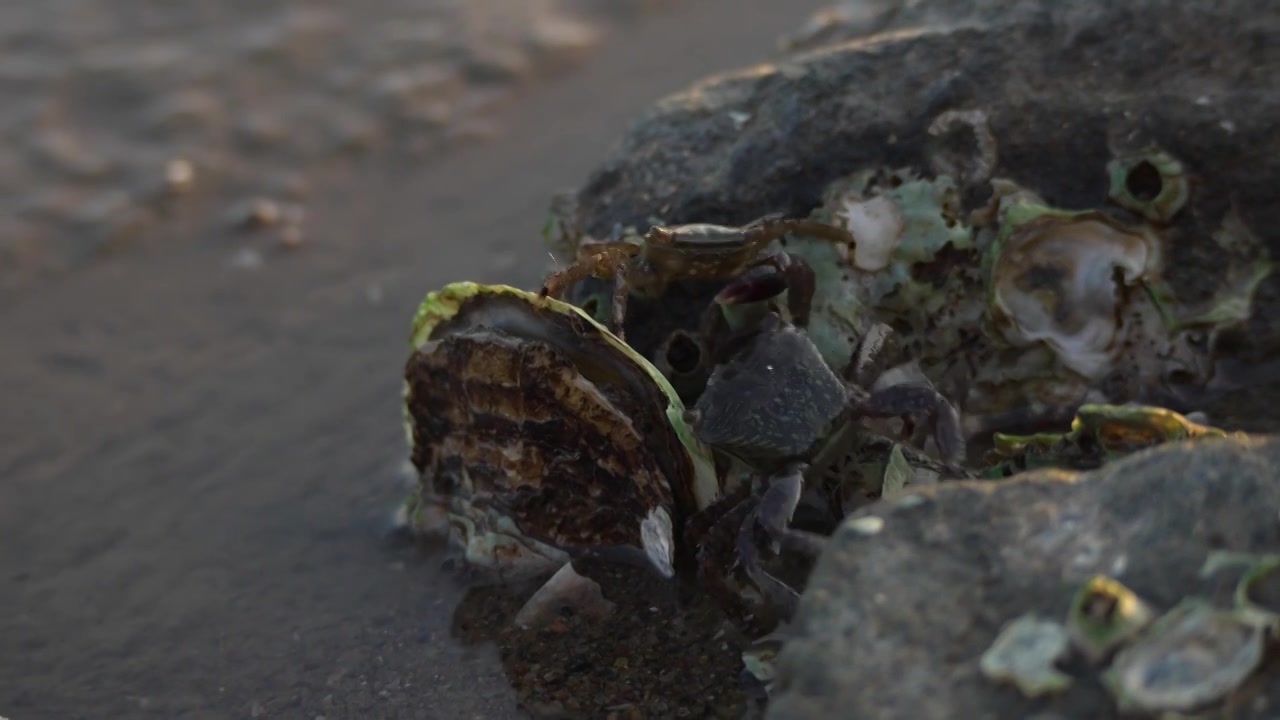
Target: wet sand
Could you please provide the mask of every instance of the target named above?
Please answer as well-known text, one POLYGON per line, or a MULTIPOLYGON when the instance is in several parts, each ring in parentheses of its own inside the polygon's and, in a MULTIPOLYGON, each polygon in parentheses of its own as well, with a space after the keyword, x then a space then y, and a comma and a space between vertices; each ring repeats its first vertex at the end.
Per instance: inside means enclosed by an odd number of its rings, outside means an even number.
POLYGON ((190 198, 172 218, 143 226, 126 249, 13 295, 0 310, 3 404, 0 433, 0 715, 12 718, 516 718, 514 697, 491 649, 463 646, 450 637, 450 621, 462 591, 435 557, 388 544, 383 537, 390 510, 401 494, 395 469, 405 454, 397 401, 409 316, 424 292, 456 278, 532 285, 549 261, 538 234, 551 192, 579 184, 644 105, 709 73, 749 64, 772 54, 776 37, 797 27, 819 3, 707 0, 638 13, 607 37, 589 62, 556 79, 517 91, 496 140, 424 157, 386 153, 352 159, 309 191, 306 242, 295 250, 209 222, 240 196, 230 191, 190 198))

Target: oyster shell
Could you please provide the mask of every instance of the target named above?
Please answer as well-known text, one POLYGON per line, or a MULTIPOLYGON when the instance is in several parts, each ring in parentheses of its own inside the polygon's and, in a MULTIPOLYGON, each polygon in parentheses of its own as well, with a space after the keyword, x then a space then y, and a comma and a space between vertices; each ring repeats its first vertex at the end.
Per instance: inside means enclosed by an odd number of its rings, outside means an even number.
POLYGON ((1014 684, 1025 696, 1033 698, 1068 688, 1072 681, 1071 677, 1056 669, 1055 664, 1069 655, 1069 637, 1065 628, 1057 622, 1039 618, 1032 614, 1019 617, 1005 626, 991 646, 981 657, 979 662, 980 670, 989 680, 1014 684))
POLYGON ((1016 202, 1005 210, 1001 229, 995 241, 989 292, 995 325, 1014 347, 1043 343, 1051 347, 1064 366, 1093 381, 1110 371, 1111 361, 1121 346, 1116 340, 1121 330, 1119 307, 1123 301, 1120 284, 1131 287, 1157 273, 1161 265, 1161 247, 1153 233, 1141 228, 1126 228, 1100 212, 1064 212, 1031 202, 1016 202))
POLYGON ((673 527, 683 514, 707 506, 721 491, 710 452, 683 427, 681 401, 662 374, 577 307, 511 287, 462 282, 429 293, 412 321, 412 351, 405 365, 404 404, 406 431, 420 482, 412 504, 414 527, 430 527, 432 515, 447 517, 451 545, 472 566, 510 580, 556 570, 571 554, 590 553, 622 560, 647 562, 665 576, 673 576, 675 557, 673 527))
POLYGON ((1103 677, 1104 683, 1116 698, 1122 712, 1138 710, 1149 712, 1189 712, 1219 701, 1247 680, 1261 662, 1264 654, 1264 631, 1243 621, 1237 612, 1217 609, 1203 599, 1191 598, 1185 600, 1151 625, 1137 640, 1120 651, 1103 677))

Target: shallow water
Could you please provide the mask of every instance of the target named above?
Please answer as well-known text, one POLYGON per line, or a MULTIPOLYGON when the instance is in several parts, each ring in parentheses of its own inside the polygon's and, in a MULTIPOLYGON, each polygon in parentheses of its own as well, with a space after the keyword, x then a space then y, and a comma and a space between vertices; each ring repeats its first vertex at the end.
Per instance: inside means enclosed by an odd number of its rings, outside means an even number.
POLYGON ((659 3, 638 0, 621 6, 597 1, 517 0, 382 0, 356 5, 336 1, 259 3, 242 0, 217 3, 84 0, 9 2, 0 7, 0 84, 6 101, 0 111, 0 138, 9 152, 0 155, 0 288, 18 286, 134 241, 175 211, 176 199, 192 189, 220 188, 231 213, 258 196, 285 202, 306 201, 320 177, 374 151, 394 151, 423 162, 460 143, 494 136, 518 88, 584 61, 598 46, 609 20, 659 3))
MULTIPOLYGON (((432 557, 389 545, 382 539, 390 509, 402 494, 396 470, 405 454, 397 399, 409 317, 424 292, 456 278, 530 285, 548 263, 538 233, 551 192, 580 182, 646 103, 710 73, 767 58, 775 40, 817 6, 719 0, 660 7, 638 2, 608 13, 579 2, 575 17, 601 30, 596 51, 554 79, 475 81, 450 95, 463 125, 490 111, 466 93, 506 86, 507 99, 493 107, 496 136, 462 146, 460 124, 438 126, 417 155, 402 106, 363 81, 343 81, 345 67, 374 79, 398 69, 432 66, 496 16, 503 31, 528 28, 506 4, 379 2, 356 11, 341 3, 188 3, 67 1, 6 3, 0 11, 0 77, 6 101, 0 123, 9 152, 0 156, 3 268, 0 465, 0 715, 12 718, 141 717, 173 718, 512 717, 515 698, 490 646, 464 646, 451 637, 452 611, 464 592, 432 557), (235 231, 227 214, 257 194, 304 210, 256 232, 235 231), (438 45, 411 44, 403 64, 383 67, 389 35, 438 20, 449 30, 438 45), (150 194, 169 160, 182 155, 195 166, 190 192, 150 194), (371 121, 380 144, 355 152, 337 141, 349 117, 371 121), (263 145, 240 127, 260 116, 284 129, 263 145), (151 124, 167 107, 180 119, 170 130, 151 124), (161 198, 133 220, 136 198, 161 198), (298 224, 304 231, 297 247, 282 242, 298 224)), ((466 57, 444 62, 460 74, 466 57)))

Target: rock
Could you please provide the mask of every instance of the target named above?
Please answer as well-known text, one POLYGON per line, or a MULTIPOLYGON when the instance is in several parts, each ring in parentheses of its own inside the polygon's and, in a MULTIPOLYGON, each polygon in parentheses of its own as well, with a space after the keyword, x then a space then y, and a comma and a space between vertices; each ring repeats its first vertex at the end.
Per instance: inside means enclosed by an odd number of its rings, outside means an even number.
MULTIPOLYGON (((1100 670, 1080 661, 1059 666, 1076 680, 1061 694, 1032 701, 981 676, 979 661, 1004 626, 1027 612, 1064 620, 1076 589, 1096 573, 1114 576, 1163 614, 1191 595, 1228 599, 1239 574, 1201 578, 1200 571, 1211 551, 1280 553, 1280 439, 1221 438, 1160 447, 1081 475, 1055 471, 1028 473, 1002 483, 965 482, 939 485, 865 508, 847 518, 816 566, 800 605, 794 629, 779 658, 777 690, 767 716, 773 719, 846 717, 873 718, 1006 718, 1048 713, 1065 717, 1116 718, 1115 705, 1098 680, 1100 670)), ((1272 718, 1280 714, 1280 665, 1273 656, 1256 680, 1232 698, 1236 717, 1272 718)))
MULTIPOLYGON (((564 206, 550 234, 608 237, 617 229, 643 229, 656 222, 742 224, 772 212, 803 217, 821 205, 825 188, 861 169, 910 168, 930 176, 939 158, 929 129, 945 113, 983 112, 998 146, 993 174, 1034 190, 1054 208, 1110 210, 1108 162, 1154 144, 1176 157, 1195 179, 1189 202, 1160 231, 1175 239, 1161 270, 1177 296, 1192 303, 1231 283, 1213 234, 1234 214, 1280 257, 1280 141, 1272 120, 1280 113, 1280 16, 1263 0, 1224 0, 1218 3, 1142 0, 1107 5, 1079 0, 906 0, 893 7, 877 0, 865 13, 850 8, 820 19, 786 42, 806 51, 780 55, 773 62, 714 77, 657 103, 631 126, 613 152, 564 206)), ((1085 474, 1043 470, 998 483, 943 483, 859 510, 844 522, 808 583, 792 637, 781 654, 770 718, 1116 718, 1115 704, 1099 680, 1099 670, 1077 657, 1060 668, 1074 679, 1066 691, 1033 700, 983 677, 978 663, 1003 626, 1028 613, 1063 619, 1077 589, 1094 574, 1113 575, 1162 614, 1196 592, 1219 596, 1227 582, 1198 575, 1210 550, 1280 552, 1280 440, 1228 438, 1159 447, 1085 474)), ((1280 277, 1264 280, 1245 329, 1231 345, 1246 361, 1266 360, 1280 350, 1280 277)), ((648 308, 631 300, 626 338, 635 346, 658 348, 675 321, 716 289, 682 289, 648 308)), ((1254 374, 1257 396, 1205 408, 1223 428, 1280 426, 1274 364, 1254 374)), ((1280 668, 1274 657, 1232 703, 1240 717, 1280 717, 1280 668)), ((961 194, 965 212, 983 209, 988 188, 969 186, 961 194)), ((584 294, 609 291, 603 282, 584 294)))
MULTIPOLYGON (((657 103, 628 130, 619 146, 577 193, 577 219, 583 233, 605 238, 616 224, 646 228, 652 221, 742 224, 771 211, 803 216, 818 205, 823 187, 858 168, 879 166, 928 168, 928 127, 945 110, 985 110, 1000 147, 996 174, 1035 188, 1056 207, 1107 207, 1106 165, 1113 153, 1155 141, 1185 163, 1199 180, 1191 205, 1175 222, 1177 232, 1206 241, 1234 202, 1276 256, 1280 251, 1280 211, 1272 190, 1280 184, 1280 136, 1273 131, 1280 104, 1274 81, 1280 70, 1280 16, 1263 0, 1227 0, 1215 3, 1146 0, 1118 3, 971 0, 961 2, 906 2, 855 26, 882 32, 713 78, 657 103)), ((1181 242, 1168 278, 1180 296, 1211 291, 1203 271, 1217 266, 1200 255, 1213 251, 1210 242, 1181 242)), ((1280 283, 1274 276, 1264 284, 1258 301, 1271 310, 1254 313, 1251 329, 1261 355, 1280 344, 1280 283)))
POLYGON ((577 573, 571 563, 565 563, 521 608, 513 620, 516 625, 525 629, 547 626, 560 617, 563 610, 567 608, 578 614, 604 619, 613 612, 613 604, 604 598, 599 584, 577 573))

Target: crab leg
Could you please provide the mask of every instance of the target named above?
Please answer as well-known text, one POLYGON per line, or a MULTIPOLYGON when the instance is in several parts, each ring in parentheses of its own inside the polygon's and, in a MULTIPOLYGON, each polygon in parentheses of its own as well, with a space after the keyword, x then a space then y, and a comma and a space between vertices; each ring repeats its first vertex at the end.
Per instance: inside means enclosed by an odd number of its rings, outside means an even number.
POLYGON ((804 472, 807 468, 807 464, 796 462, 789 465, 770 477, 768 487, 763 494, 756 512, 760 524, 772 539, 788 549, 815 557, 820 554, 826 543, 826 539, 820 535, 790 528, 790 523, 801 498, 804 486, 804 472))
POLYGON ((761 566, 759 552, 756 542, 755 530, 759 519, 759 508, 758 506, 747 515, 740 528, 737 540, 738 563, 751 581, 767 598, 770 605, 781 609, 784 617, 789 619, 794 616, 800 594, 793 588, 769 573, 761 566))
POLYGON ((755 531, 757 527, 763 528, 771 540, 788 549, 813 557, 821 553, 828 541, 823 536, 788 527, 801 497, 805 464, 797 462, 788 465, 769 478, 769 486, 759 498, 759 503, 742 524, 738 537, 737 549, 739 564, 750 579, 773 603, 782 608, 787 618, 792 617, 799 595, 797 591, 769 573, 761 566, 755 531))
POLYGON ((702 586, 725 606, 746 612, 741 596, 729 584, 725 570, 732 561, 737 533, 753 512, 758 502, 758 498, 750 495, 743 497, 742 493, 734 493, 718 500, 706 509, 690 523, 690 529, 686 530, 686 541, 696 547, 697 575, 702 586), (707 526, 693 528, 700 523, 707 526))
POLYGON ((963 461, 965 446, 959 413, 947 398, 930 386, 919 383, 907 383, 887 387, 876 391, 862 399, 854 399, 852 411, 855 417, 892 418, 924 412, 929 415, 932 434, 937 444, 944 463, 954 470, 963 461))
POLYGON ((613 280, 614 284, 612 300, 612 317, 613 325, 611 329, 618 339, 625 342, 625 330, 624 326, 628 299, 630 290, 627 280, 630 264, 627 258, 616 260, 613 270, 614 274, 613 280))
POLYGON ((570 286, 589 277, 608 279, 617 277, 620 270, 637 251, 637 247, 629 243, 598 243, 593 246, 594 253, 580 257, 568 266, 549 273, 544 280, 540 293, 544 297, 548 296, 559 298, 570 286))
POLYGON ((777 213, 761 217, 743 228, 746 241, 756 243, 762 246, 789 233, 800 233, 809 234, 829 240, 835 243, 854 245, 855 240, 852 234, 846 229, 818 221, 805 219, 788 219, 777 213))

